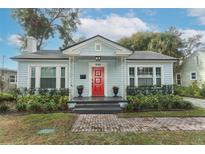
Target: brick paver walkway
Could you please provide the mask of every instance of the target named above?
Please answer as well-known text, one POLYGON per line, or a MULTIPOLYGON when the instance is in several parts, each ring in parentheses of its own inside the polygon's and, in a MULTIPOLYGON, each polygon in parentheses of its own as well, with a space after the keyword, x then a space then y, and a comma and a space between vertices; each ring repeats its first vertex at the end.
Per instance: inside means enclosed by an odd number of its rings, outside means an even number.
POLYGON ((72 128, 72 132, 129 132, 144 131, 165 130, 174 130, 172 131, 181 130, 205 130, 205 118, 200 117, 192 118, 177 118, 173 117, 165 118, 118 118, 117 115, 107 114, 80 114, 77 119, 72 128))

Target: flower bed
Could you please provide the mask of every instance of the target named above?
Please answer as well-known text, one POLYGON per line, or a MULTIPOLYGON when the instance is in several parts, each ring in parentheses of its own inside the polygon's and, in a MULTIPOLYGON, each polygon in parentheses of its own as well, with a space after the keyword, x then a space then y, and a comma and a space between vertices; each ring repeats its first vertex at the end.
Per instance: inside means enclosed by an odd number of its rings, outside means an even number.
POLYGON ((28 96, 23 96, 18 98, 16 107, 18 111, 26 111, 40 113, 38 112, 43 112, 43 113, 47 112, 51 112, 59 110, 66 110, 67 108, 67 106, 68 96, 53 95, 54 96, 42 95, 26 95, 28 96))
POLYGON ((193 106, 190 102, 186 101, 183 100, 182 97, 173 95, 165 95, 157 94, 155 95, 150 95, 146 96, 144 95, 128 96, 128 102, 127 111, 158 111, 175 110, 185 110, 192 109, 193 107, 193 106))

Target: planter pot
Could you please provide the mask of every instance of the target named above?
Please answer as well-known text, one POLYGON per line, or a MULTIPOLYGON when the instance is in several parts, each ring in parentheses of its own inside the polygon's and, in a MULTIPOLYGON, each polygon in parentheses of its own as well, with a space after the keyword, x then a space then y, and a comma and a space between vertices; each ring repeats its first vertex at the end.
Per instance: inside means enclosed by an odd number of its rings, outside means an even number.
POLYGON ((117 96, 119 89, 118 87, 114 87, 113 89, 114 97, 118 97, 117 96))
POLYGON ((79 96, 77 97, 82 97, 83 90, 83 86, 78 86, 77 88, 79 96))

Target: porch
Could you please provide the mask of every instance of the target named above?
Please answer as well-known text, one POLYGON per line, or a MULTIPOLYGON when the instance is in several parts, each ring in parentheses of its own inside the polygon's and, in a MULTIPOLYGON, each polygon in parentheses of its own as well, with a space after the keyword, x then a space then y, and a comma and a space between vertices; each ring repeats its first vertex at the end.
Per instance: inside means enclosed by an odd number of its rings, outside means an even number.
POLYGON ((122 111, 122 108, 126 106, 127 104, 127 100, 123 99, 123 97, 73 97, 68 103, 69 107, 73 109, 71 110, 76 113, 85 114, 103 114, 118 113, 122 111))

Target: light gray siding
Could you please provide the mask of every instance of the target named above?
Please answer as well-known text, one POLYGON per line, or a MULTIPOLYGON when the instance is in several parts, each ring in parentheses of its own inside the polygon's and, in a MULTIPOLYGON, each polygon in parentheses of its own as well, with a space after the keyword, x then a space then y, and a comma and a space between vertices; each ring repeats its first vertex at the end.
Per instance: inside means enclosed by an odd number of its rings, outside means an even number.
MULTIPOLYGON (((163 74, 164 84, 173 84, 173 75, 172 62, 140 61, 134 60, 136 61, 127 61, 127 62, 124 68, 123 66, 124 66, 121 58, 120 57, 116 57, 110 58, 103 58, 100 62, 96 62, 93 58, 75 58, 74 61, 74 65, 71 64, 70 70, 71 72, 70 77, 67 70, 67 75, 68 79, 69 77, 73 78, 73 83, 72 81, 70 86, 70 90, 74 92, 72 96, 78 96, 77 87, 79 85, 83 85, 84 87, 83 96, 92 96, 92 89, 91 85, 92 77, 92 66, 101 64, 107 66, 103 69, 105 69, 105 84, 104 82, 105 88, 105 92, 106 96, 113 96, 113 92, 112 88, 113 86, 117 86, 119 87, 119 91, 118 95, 120 96, 124 96, 123 94, 126 90, 126 88, 128 84, 127 80, 128 76, 128 72, 124 73, 126 68, 127 72, 128 70, 128 65, 133 65, 137 66, 140 65, 163 66, 163 74), (80 79, 80 74, 84 74, 86 75, 86 79, 80 79)), ((56 66, 61 65, 66 65, 68 69, 69 67, 69 61, 26 61, 22 62, 18 62, 18 87, 27 87, 29 81, 28 77, 29 67, 31 65, 39 66, 52 65, 56 66)), ((66 83, 69 84, 69 82, 66 83)), ((66 86, 69 87, 69 85, 66 86)))
POLYGON ((24 88, 28 86, 29 81, 28 77, 29 79, 29 67, 30 65, 37 66, 46 66, 50 65, 54 66, 63 65, 67 65, 68 67, 68 61, 54 61, 56 60, 48 61, 44 60, 40 60, 38 61, 19 61, 18 64, 17 82, 17 87, 20 88, 24 88))
POLYGON ((84 56, 93 56, 93 55, 95 56, 99 54, 99 55, 104 56, 115 56, 115 52, 117 49, 113 47, 110 46, 110 45, 103 42, 99 40, 97 40, 92 42, 91 42, 80 48, 76 49, 76 50, 81 52, 81 54, 79 55, 84 56), (100 43, 101 45, 101 51, 95 51, 95 45, 96 43, 100 43))

